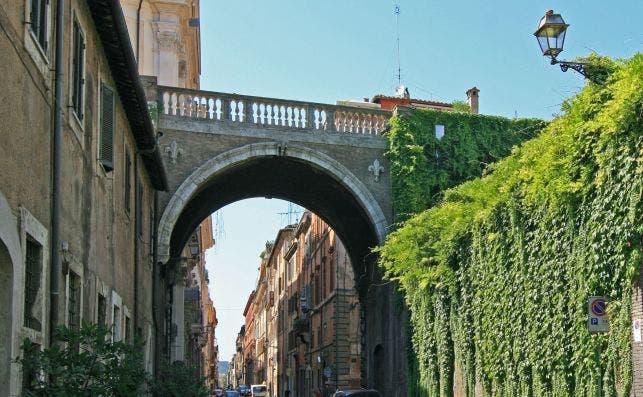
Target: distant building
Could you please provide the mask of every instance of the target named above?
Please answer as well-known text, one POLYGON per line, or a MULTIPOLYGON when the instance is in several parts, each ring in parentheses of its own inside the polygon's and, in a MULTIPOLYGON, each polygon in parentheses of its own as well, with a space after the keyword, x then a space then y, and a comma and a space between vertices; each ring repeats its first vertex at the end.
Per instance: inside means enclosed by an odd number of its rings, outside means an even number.
POLYGON ((254 375, 255 361, 255 343, 254 320, 254 307, 255 291, 252 291, 248 299, 245 307, 243 313, 245 320, 245 331, 243 347, 243 383, 249 385, 256 383, 254 375))
POLYGON ((200 21, 199 0, 120 0, 131 41, 138 63, 139 73, 144 76, 156 76, 159 85, 198 89, 200 84, 200 21))
POLYGON ((247 337, 249 323, 254 325, 255 352, 244 349, 244 361, 254 365, 252 383, 266 383, 271 397, 308 396, 319 387, 327 397, 338 388, 360 388, 361 364, 359 317, 359 301, 354 287, 355 283, 353 268, 345 248, 332 229, 316 215, 306 212, 298 224, 287 226, 279 231, 273 243, 268 244, 263 254, 256 292, 250 295, 245 312, 247 337), (252 312, 248 310, 251 300, 254 304, 252 312))
MULTIPOLYGON (((353 100, 337 101, 337 105, 366 108, 372 108, 388 110, 394 110, 397 106, 416 108, 424 108, 442 111, 452 111, 457 110, 453 103, 449 103, 413 98, 410 95, 408 88, 403 86, 399 86, 395 94, 391 96, 383 95, 376 95, 370 100, 365 97, 363 101, 357 100, 353 100)), ((479 113, 479 95, 480 89, 473 87, 466 91, 467 97, 466 102, 470 112, 475 114, 479 113)))

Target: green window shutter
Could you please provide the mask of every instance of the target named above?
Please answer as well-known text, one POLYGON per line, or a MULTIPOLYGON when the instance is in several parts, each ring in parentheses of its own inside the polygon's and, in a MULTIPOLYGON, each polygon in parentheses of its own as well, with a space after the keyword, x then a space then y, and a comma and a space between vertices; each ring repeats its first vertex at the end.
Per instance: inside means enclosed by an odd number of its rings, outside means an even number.
POLYGON ((84 70, 84 51, 85 47, 84 36, 79 24, 76 20, 74 20, 73 27, 73 73, 72 80, 73 84, 72 93, 72 104, 78 118, 82 121, 83 115, 83 88, 84 82, 83 78, 84 70))
POLYGON ((113 170, 114 166, 113 155, 114 125, 114 91, 105 85, 101 85, 101 118, 99 144, 99 161, 108 172, 113 170))

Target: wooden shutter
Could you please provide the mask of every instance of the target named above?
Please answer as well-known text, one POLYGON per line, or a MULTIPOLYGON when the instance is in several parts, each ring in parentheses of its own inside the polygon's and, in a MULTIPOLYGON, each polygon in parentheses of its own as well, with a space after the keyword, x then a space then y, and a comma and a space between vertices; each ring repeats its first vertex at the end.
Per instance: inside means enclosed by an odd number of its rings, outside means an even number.
POLYGON ((105 85, 101 85, 101 118, 99 144, 99 160, 107 172, 113 170, 113 150, 114 128, 114 91, 105 85))
POLYGON ((78 22, 74 19, 73 30, 73 73, 72 104, 78 118, 82 121, 83 115, 83 89, 84 81, 83 77, 84 73, 84 50, 85 46, 83 33, 78 22))

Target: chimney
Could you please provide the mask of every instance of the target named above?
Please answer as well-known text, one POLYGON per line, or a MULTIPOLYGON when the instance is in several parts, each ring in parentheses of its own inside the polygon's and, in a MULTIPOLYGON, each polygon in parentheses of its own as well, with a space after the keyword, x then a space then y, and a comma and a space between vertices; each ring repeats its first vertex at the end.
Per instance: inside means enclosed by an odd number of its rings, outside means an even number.
POLYGON ((479 112, 479 95, 478 95, 480 90, 475 87, 475 86, 466 91, 467 99, 467 103, 469 106, 471 113, 478 114, 479 112))

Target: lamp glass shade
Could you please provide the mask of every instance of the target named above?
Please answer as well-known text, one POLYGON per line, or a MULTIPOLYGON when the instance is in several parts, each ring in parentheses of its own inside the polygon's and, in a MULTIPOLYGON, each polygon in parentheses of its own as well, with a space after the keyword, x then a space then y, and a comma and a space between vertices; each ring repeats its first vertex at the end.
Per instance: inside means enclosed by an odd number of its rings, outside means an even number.
POLYGON ((541 19, 535 34, 542 52, 544 56, 548 56, 555 58, 559 53, 563 51, 566 30, 569 25, 565 23, 561 15, 559 14, 554 14, 550 9, 541 19))

